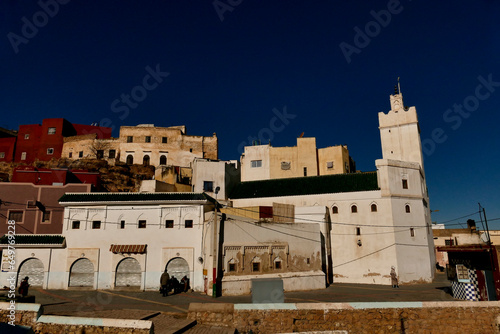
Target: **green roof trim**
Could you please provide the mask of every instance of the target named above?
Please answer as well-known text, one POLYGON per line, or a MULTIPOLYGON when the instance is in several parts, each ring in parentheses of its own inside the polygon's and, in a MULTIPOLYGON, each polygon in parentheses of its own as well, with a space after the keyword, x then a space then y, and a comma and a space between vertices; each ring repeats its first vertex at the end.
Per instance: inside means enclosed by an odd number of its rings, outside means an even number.
POLYGON ((59 199, 59 203, 88 202, 126 202, 149 201, 205 201, 209 198, 203 193, 66 193, 59 199))
MULTIPOLYGON (((57 245, 61 245, 65 242, 65 237, 61 235, 24 235, 16 234, 15 237, 15 243, 14 248, 18 244, 44 244, 57 245)), ((9 236, 5 235, 0 238, 0 244, 8 244, 8 237, 9 236)))
POLYGON ((303 177, 280 179, 264 180, 243 182, 234 188, 230 195, 230 199, 273 197, 309 195, 332 193, 341 193, 380 190, 377 179, 377 172, 366 172, 364 173, 341 174, 322 176, 303 177))

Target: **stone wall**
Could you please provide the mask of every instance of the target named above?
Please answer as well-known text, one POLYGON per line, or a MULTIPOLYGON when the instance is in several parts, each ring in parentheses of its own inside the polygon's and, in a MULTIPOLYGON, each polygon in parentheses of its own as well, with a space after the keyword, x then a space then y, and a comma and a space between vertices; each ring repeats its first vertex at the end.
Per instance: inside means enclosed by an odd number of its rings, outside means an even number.
POLYGON ((189 308, 188 319, 196 320, 198 324, 233 326, 241 333, 248 333, 251 329, 252 333, 283 333, 317 331, 337 331, 347 333, 467 333, 500 333, 500 302, 400 302, 398 303, 380 303, 278 304, 202 304, 192 303, 189 308))
POLYGON ((154 333, 152 321, 113 319, 90 318, 76 317, 43 315, 43 307, 39 304, 31 304, 15 303, 16 310, 13 312, 8 308, 12 305, 6 302, 0 302, 0 323, 8 323, 12 321, 16 325, 31 327, 34 332, 40 334, 67 333, 82 333, 135 334, 150 334, 154 333), (9 317, 12 313, 15 319, 9 317))

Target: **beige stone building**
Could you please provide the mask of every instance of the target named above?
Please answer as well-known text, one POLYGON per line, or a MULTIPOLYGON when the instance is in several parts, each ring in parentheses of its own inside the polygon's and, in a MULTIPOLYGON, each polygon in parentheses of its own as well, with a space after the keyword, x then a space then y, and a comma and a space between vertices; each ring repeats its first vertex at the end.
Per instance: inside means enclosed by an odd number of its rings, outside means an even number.
POLYGON ((265 145, 246 146, 244 152, 241 157, 242 175, 242 181, 251 181, 310 176, 328 175, 355 172, 355 166, 354 161, 350 158, 347 146, 343 145, 334 146, 318 149, 315 138, 303 138, 297 138, 297 146, 291 147, 273 147, 269 144, 265 145))
POLYGON ((152 124, 142 124, 135 126, 122 126, 120 129, 120 161, 130 164, 148 164, 156 166, 165 165, 169 165, 185 167, 190 167, 190 163, 196 158, 205 158, 217 160, 218 154, 218 141, 215 133, 210 137, 186 135, 186 130, 185 126, 162 127, 156 127, 152 124))
POLYGON ((105 139, 97 139, 96 134, 88 134, 86 135, 81 135, 77 136, 65 137, 61 156, 62 158, 77 159, 89 158, 94 159, 102 159, 107 160, 109 164, 114 165, 115 161, 119 159, 120 147, 120 143, 117 138, 105 139))
POLYGON ((65 138, 62 153, 62 157, 71 159, 90 158, 106 159, 112 165, 116 160, 129 164, 141 164, 157 166, 171 166, 190 167, 192 161, 196 158, 218 159, 218 140, 215 132, 212 137, 186 135, 186 126, 156 127, 152 124, 142 124, 135 126, 121 126, 119 138, 105 139, 96 139, 95 134, 76 136, 65 138))

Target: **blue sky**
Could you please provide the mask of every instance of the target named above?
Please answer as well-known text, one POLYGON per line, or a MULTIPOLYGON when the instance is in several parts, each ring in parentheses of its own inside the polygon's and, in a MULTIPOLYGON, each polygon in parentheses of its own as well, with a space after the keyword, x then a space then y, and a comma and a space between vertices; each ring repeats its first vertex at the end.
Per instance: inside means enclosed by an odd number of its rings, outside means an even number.
MULTIPOLYGON (((97 3, 63 0, 5 0, 0 3, 0 37, 1 73, 0 126, 15 129, 21 124, 40 123, 43 118, 63 117, 75 123, 88 124, 95 122, 114 127, 116 136, 120 126, 150 123, 160 126, 186 125, 188 134, 209 136, 215 131, 219 139, 219 158, 238 159, 243 146, 255 139, 277 146, 294 146, 300 133, 317 138, 318 147, 346 144, 361 171, 375 170, 375 160, 381 158, 377 112, 389 110, 389 97, 399 76, 406 106, 416 106, 425 147, 425 166, 430 198, 434 221, 444 222, 478 211, 478 201, 485 207, 489 219, 500 218, 499 125, 500 97, 500 23, 496 20, 500 7, 499 1, 487 0, 444 2, 402 1, 261 1, 239 0, 201 1, 101 1, 97 3), (454 105, 465 105, 460 112, 454 105)), ((492 228, 500 229, 500 220, 490 222, 492 228)), ((465 223, 466 218, 448 223, 465 223)))

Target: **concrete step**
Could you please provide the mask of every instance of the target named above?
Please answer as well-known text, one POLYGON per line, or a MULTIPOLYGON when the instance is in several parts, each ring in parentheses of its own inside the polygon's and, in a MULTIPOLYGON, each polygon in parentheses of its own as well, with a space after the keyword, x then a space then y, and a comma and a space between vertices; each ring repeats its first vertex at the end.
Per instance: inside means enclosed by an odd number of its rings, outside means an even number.
POLYGON ((186 315, 175 315, 169 314, 161 313, 157 315, 148 319, 153 322, 154 326, 154 334, 177 334, 184 333, 188 330, 196 325, 196 320, 190 320, 186 318, 186 315))

